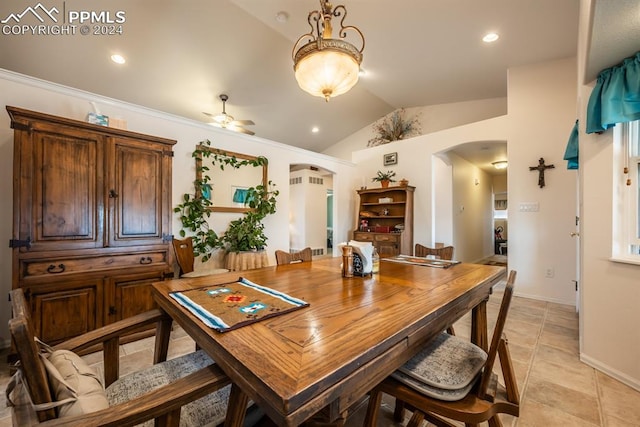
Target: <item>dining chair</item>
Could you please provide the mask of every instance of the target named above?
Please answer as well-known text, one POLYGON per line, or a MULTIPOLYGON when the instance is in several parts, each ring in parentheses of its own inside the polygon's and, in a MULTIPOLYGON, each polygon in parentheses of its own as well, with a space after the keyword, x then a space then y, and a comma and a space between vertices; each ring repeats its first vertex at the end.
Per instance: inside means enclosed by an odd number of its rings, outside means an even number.
POLYGON ((192 237, 187 237, 184 239, 173 239, 172 243, 179 268, 179 277, 187 278, 192 277, 197 277, 228 272, 230 270, 223 268, 215 267, 211 260, 204 263, 201 262, 201 259, 194 256, 193 242, 192 237))
POLYGON ((189 273, 194 271, 194 255, 193 242, 192 237, 187 237, 184 239, 178 239, 174 238, 172 241, 174 251, 179 268, 179 276, 189 273))
POLYGON ((414 255, 420 257, 425 257, 429 255, 433 255, 437 256, 441 259, 446 260, 452 260, 453 258, 454 246, 447 246, 440 248, 430 248, 417 243, 415 245, 414 255))
POLYGON ((22 288, 10 291, 13 316, 8 323, 17 356, 16 372, 6 390, 7 402, 12 408, 13 425, 75 425, 90 426, 107 425, 132 426, 156 418, 157 425, 176 426, 199 426, 224 422, 231 381, 218 366, 202 350, 166 361, 168 340, 159 340, 161 328, 171 328, 171 318, 159 310, 152 310, 100 328, 51 347, 39 341, 35 334, 22 288), (119 340, 121 336, 154 324, 157 328, 154 365, 119 378, 119 340), (76 352, 92 348, 97 345, 103 350, 104 384, 99 375, 76 352))
POLYGON ((371 391, 364 426, 375 426, 382 393, 386 393, 396 398, 396 402, 401 402, 394 414, 396 421, 403 421, 405 407, 414 413, 407 426, 417 427, 425 420, 439 426, 455 426, 449 419, 465 423, 465 426, 475 426, 487 420, 490 426, 502 426, 498 413, 504 413, 519 417, 519 392, 504 330, 504 326, 512 297, 516 271, 511 271, 507 281, 488 353, 468 341, 442 332, 415 356, 383 381, 371 391), (492 371, 498 355, 504 380, 504 387, 498 387, 497 375, 492 371))
POLYGON ((291 252, 287 252, 280 250, 276 250, 275 253, 277 265, 284 265, 299 262, 305 262, 312 261, 312 252, 310 247, 307 247, 299 251, 291 252))

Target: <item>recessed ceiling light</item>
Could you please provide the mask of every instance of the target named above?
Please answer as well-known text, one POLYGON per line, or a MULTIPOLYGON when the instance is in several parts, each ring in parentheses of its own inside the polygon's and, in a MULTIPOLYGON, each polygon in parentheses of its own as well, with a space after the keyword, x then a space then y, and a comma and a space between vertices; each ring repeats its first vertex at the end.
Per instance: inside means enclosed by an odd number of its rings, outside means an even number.
POLYGON ((482 40, 487 43, 488 43, 494 42, 499 39, 499 35, 496 33, 489 33, 485 35, 482 40))
POLYGON ((317 133, 319 132, 319 128, 316 126, 314 126, 311 130, 312 133, 317 133))
POLYGON ((126 62, 125 58, 121 55, 117 54, 113 54, 112 56, 111 54, 111 60, 116 63, 119 64, 123 64, 126 62))

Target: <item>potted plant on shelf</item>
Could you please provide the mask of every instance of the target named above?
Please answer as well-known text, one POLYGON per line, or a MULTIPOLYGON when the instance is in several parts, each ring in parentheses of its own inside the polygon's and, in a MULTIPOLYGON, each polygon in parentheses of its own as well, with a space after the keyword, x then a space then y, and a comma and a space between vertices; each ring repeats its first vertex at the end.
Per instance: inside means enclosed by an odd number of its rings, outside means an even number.
POLYGON ((372 178, 373 183, 374 182, 380 182, 382 188, 387 188, 391 182, 395 182, 395 179, 392 179, 395 177, 396 173, 392 171, 383 172, 379 170, 376 176, 372 178))

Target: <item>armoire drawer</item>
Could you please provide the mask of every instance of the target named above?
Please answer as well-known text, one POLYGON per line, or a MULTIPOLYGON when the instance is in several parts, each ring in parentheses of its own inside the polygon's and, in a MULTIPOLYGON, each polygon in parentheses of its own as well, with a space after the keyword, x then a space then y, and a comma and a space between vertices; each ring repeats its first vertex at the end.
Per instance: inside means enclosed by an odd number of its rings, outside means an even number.
POLYGON ((73 274, 99 272, 114 269, 157 266, 163 264, 167 264, 167 251, 156 251, 152 252, 131 254, 119 254, 104 256, 69 258, 56 258, 32 260, 21 260, 20 264, 21 279, 27 278, 50 277, 73 274))

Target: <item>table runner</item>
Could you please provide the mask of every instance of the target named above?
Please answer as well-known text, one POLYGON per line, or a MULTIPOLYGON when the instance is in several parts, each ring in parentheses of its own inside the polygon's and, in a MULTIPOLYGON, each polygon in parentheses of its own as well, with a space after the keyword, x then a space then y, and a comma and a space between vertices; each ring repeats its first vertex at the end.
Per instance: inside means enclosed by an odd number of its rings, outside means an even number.
POLYGON ((426 266, 440 268, 448 268, 452 266, 460 263, 460 261, 444 260, 440 259, 436 259, 425 257, 419 257, 404 255, 399 255, 394 257, 380 258, 384 261, 389 261, 402 263, 409 264, 426 266))
POLYGON ((241 276, 238 281, 215 285, 179 292, 173 292, 169 295, 201 320, 208 326, 221 332, 225 332, 271 317, 279 315, 308 306, 310 305, 306 302, 270 288, 256 284, 241 276))

